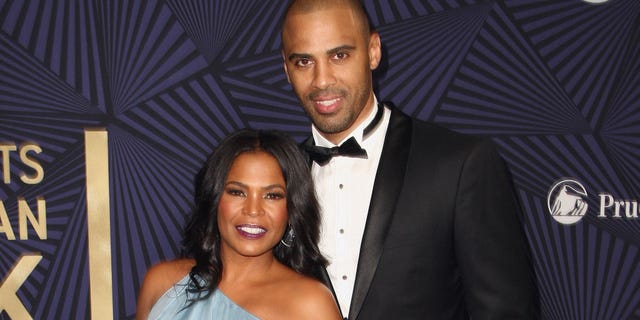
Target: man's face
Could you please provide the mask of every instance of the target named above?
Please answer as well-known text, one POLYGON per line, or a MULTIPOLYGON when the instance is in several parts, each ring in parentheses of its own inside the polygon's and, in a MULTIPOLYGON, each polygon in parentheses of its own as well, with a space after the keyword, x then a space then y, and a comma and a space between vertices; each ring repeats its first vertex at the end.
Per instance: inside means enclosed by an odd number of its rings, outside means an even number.
POLYGON ((360 22, 351 10, 344 8, 333 8, 309 13, 289 15, 283 27, 283 44, 282 53, 284 61, 284 67, 287 77, 306 112, 318 130, 329 140, 336 143, 343 139, 362 122, 368 113, 362 110, 371 110, 373 102, 371 71, 377 67, 380 60, 380 40, 376 32, 370 35, 364 32, 360 22))

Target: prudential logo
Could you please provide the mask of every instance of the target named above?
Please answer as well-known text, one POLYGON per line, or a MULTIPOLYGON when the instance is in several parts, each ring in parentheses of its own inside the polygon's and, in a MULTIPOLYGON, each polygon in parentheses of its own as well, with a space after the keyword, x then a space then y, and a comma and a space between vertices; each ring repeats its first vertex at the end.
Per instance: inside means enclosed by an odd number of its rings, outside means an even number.
POLYGON ((587 212, 588 206, 587 200, 588 196, 585 187, 579 182, 572 179, 563 179, 554 184, 549 191, 547 197, 547 205, 550 213, 557 222, 568 225, 576 223, 582 219, 587 212))
POLYGON ((591 210, 597 219, 612 219, 622 221, 639 221, 639 212, 638 199, 621 198, 608 191, 602 191, 598 193, 590 199, 584 186, 576 178, 563 178, 553 184, 549 190, 547 196, 547 204, 549 212, 556 221, 562 224, 569 225, 577 223, 588 213, 589 207, 588 203, 597 204, 597 208, 591 210))

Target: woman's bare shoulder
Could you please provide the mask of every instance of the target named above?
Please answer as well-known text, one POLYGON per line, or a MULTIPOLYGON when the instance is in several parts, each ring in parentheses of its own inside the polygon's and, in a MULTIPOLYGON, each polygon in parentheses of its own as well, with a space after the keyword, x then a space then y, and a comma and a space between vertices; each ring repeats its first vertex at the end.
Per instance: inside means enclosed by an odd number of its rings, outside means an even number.
POLYGON ((153 266, 148 270, 144 280, 144 283, 148 281, 161 287, 163 293, 164 292, 187 275, 195 264, 194 260, 188 259, 180 259, 161 262, 153 266))
POLYGON ((324 284, 317 280, 309 278, 305 278, 308 280, 302 282, 299 290, 304 293, 300 295, 300 311, 305 313, 305 316, 309 319, 342 319, 335 299, 331 291, 324 284))
POLYGON ((161 273, 167 276, 177 277, 182 276, 182 277, 191 271, 192 267, 195 265, 195 261, 192 259, 176 259, 174 260, 164 261, 157 264, 151 267, 147 272, 153 274, 157 273, 161 273))
POLYGON ((143 281, 138 298, 137 311, 136 319, 145 319, 152 307, 163 294, 171 287, 187 275, 195 264, 195 261, 191 259, 178 259, 174 260, 161 262, 148 269, 143 281))
POLYGON ((342 319, 336 302, 332 293, 323 283, 315 279, 305 276, 296 273, 296 276, 291 277, 290 280, 283 283, 283 295, 282 299, 288 302, 292 316, 297 319, 342 319))

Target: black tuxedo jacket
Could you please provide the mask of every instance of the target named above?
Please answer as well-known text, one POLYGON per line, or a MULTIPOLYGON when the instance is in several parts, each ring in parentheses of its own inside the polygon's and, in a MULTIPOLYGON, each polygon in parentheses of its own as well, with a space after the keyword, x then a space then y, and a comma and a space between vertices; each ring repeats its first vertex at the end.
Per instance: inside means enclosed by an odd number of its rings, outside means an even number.
MULTIPOLYGON (((462 135, 434 125, 412 119, 393 108, 376 177, 361 247, 349 319, 526 319, 537 318, 539 305, 534 273, 530 262, 525 234, 519 220, 519 209, 507 170, 494 145, 488 140, 462 135)), ((328 275, 322 269, 324 281, 331 287, 328 275)))

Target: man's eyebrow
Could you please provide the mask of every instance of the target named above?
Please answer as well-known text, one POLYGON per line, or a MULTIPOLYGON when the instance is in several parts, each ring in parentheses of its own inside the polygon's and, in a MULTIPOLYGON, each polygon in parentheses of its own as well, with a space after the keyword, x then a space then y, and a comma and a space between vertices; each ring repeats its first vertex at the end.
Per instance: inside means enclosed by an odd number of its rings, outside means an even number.
POLYGON ((288 56, 288 60, 290 61, 298 59, 310 59, 311 57, 311 55, 307 54, 297 53, 293 53, 288 56))
MULTIPOLYGON (((328 55, 332 55, 338 53, 342 51, 351 51, 355 50, 356 47, 351 45, 343 45, 338 47, 327 50, 326 53, 328 55)), ((292 53, 286 58, 290 61, 298 59, 311 59, 313 55, 301 53, 292 53)))
POLYGON ((329 50, 326 52, 328 56, 342 51, 351 51, 355 50, 355 46, 347 45, 343 45, 329 50))

